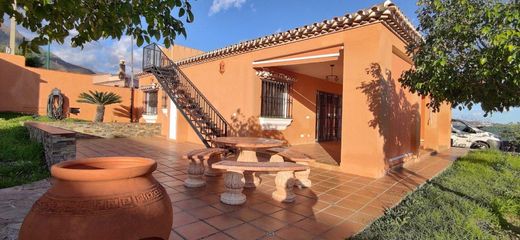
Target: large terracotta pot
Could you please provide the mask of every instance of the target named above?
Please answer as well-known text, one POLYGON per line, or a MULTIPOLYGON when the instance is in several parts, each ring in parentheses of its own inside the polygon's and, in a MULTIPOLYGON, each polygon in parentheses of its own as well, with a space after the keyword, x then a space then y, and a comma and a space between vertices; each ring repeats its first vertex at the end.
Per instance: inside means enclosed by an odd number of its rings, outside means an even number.
POLYGON ((168 239, 172 224, 172 209, 170 200, 165 190, 151 174, 157 167, 157 163, 151 159, 127 157, 104 157, 67 161, 53 165, 50 172, 54 178, 52 186, 33 206, 31 210, 24 220, 19 237, 21 239, 148 239, 168 239))

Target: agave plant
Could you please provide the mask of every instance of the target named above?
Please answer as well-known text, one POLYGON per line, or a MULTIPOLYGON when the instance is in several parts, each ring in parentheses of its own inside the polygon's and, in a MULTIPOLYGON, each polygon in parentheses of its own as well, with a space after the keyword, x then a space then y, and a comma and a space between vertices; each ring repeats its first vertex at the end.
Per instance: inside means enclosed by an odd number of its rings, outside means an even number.
POLYGON ((122 102, 121 96, 112 92, 102 92, 94 91, 94 92, 89 90, 89 93, 83 92, 79 95, 77 102, 80 103, 84 103, 93 104, 97 105, 96 111, 96 115, 94 121, 95 122, 103 122, 105 109, 105 106, 108 105, 122 102))

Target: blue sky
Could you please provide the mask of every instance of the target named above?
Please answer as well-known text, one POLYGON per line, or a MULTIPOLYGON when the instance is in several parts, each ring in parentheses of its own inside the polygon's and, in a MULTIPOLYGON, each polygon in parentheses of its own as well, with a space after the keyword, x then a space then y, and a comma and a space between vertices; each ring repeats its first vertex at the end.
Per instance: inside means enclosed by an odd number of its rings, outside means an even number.
MULTIPOLYGON (((279 0, 198 0, 192 2, 195 19, 194 23, 186 24, 188 38, 179 37, 175 43, 206 51, 211 50, 239 42, 290 29, 354 12, 383 2, 384 0, 279 0)), ((87 44, 83 50, 72 48, 68 45, 60 46, 53 43, 51 51, 55 54, 72 63, 88 67, 97 72, 116 72, 119 59, 126 59, 129 64, 130 56, 130 45, 131 39, 125 37, 119 41, 113 40, 105 40, 87 44)), ((453 110, 453 117, 475 120, 486 120, 505 123, 520 121, 520 109, 515 109, 507 113, 496 113, 485 119, 479 105, 471 111, 465 110, 461 111, 453 110)), ((414 25, 418 25, 415 11, 417 10, 416 1, 410 0, 392 0, 401 9, 414 25)), ((140 71, 142 49, 134 47, 135 72, 140 71)), ((21 29, 22 34, 31 36, 30 33, 21 29)))

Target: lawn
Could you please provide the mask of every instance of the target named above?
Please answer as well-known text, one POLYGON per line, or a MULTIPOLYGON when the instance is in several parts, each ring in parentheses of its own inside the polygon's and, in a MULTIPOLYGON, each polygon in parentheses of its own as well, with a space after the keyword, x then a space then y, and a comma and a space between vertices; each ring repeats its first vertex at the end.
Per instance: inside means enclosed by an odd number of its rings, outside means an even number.
MULTIPOLYGON (((43 160, 43 149, 40 143, 32 142, 29 138, 28 132, 23 125, 23 121, 52 121, 46 117, 34 117, 18 113, 0 112, 0 188, 5 188, 31 182, 46 178, 50 175, 43 160)), ((66 120, 70 122, 75 120, 66 120)))
POLYGON ((441 175, 428 182, 418 190, 410 194, 395 208, 387 210, 384 216, 376 221, 352 239, 520 239, 520 157, 496 151, 479 151, 470 153, 457 161, 441 175))

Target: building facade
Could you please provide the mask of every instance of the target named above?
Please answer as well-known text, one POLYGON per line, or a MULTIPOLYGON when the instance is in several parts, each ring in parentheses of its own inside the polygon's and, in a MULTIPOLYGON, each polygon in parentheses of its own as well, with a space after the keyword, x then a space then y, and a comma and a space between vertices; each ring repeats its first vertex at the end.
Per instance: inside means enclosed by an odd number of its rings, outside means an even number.
MULTIPOLYGON (((450 134, 451 106, 443 105, 438 113, 427 108, 428 99, 413 94, 402 87, 398 80, 403 72, 414 66, 406 51, 407 45, 421 40, 421 36, 393 3, 388 1, 383 4, 359 11, 355 13, 229 46, 209 52, 204 52, 180 46, 163 50, 228 122, 236 135, 270 137, 286 140, 290 146, 307 146, 318 145, 336 160, 335 169, 345 172, 372 177, 382 177, 390 168, 402 165, 420 155, 422 151, 449 149, 450 134)), ((200 138, 165 93, 154 75, 143 73, 140 77, 144 109, 143 121, 163 123, 163 134, 178 141, 201 142, 200 138)))

